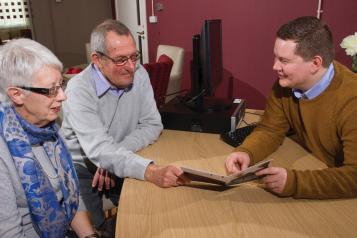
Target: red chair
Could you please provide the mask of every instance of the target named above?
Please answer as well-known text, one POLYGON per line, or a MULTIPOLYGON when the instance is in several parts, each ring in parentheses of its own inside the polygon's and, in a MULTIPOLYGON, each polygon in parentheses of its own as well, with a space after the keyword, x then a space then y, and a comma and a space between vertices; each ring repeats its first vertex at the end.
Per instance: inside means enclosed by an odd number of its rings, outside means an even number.
POLYGON ((144 66, 148 73, 150 78, 151 83, 153 88, 155 101, 156 101, 157 107, 159 107, 165 103, 165 97, 169 81, 171 71, 173 64, 173 60, 169 57, 164 54, 159 57, 157 62, 155 63, 150 63, 144 64, 144 66))

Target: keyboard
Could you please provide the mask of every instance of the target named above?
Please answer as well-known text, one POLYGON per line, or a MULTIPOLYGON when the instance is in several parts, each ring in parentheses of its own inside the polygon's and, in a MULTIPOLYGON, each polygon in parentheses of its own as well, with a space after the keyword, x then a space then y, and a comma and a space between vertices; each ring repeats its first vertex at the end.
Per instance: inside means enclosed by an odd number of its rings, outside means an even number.
POLYGON ((223 133, 220 136, 223 141, 230 145, 234 147, 236 147, 243 143, 244 139, 253 131, 256 126, 256 124, 252 124, 250 125, 238 128, 236 130, 223 133))

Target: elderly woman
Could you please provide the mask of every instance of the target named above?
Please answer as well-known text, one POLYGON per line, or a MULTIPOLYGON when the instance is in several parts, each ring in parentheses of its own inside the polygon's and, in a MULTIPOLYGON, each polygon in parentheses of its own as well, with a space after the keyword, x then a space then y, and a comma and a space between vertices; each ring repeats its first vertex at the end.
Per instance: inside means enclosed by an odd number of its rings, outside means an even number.
POLYGON ((79 237, 97 237, 94 233, 85 212, 77 212, 78 204, 78 180, 72 162, 71 156, 58 132, 58 128, 54 121, 58 116, 62 103, 66 98, 63 90, 62 65, 55 55, 46 48, 38 43, 28 39, 16 39, 0 47, 0 169, 0 237, 65 237, 71 226, 79 237))

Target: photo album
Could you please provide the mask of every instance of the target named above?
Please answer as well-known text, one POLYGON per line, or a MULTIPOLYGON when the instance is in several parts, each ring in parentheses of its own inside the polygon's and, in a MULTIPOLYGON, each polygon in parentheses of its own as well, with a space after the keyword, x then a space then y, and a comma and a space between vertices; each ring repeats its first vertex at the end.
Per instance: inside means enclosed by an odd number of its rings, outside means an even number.
POLYGON ((256 172, 268 167, 272 159, 266 160, 249 167, 246 169, 237 173, 226 176, 213 173, 206 171, 199 170, 185 167, 180 167, 184 171, 184 175, 190 179, 191 181, 195 181, 208 183, 227 186, 234 185, 254 180, 261 177, 255 175, 256 172))

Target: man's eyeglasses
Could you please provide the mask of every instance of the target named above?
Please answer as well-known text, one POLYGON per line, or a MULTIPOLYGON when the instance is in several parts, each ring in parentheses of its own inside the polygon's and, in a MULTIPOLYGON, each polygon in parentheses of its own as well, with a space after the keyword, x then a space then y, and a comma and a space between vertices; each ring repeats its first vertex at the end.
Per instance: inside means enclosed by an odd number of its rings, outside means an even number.
POLYGON ((60 89, 60 88, 64 91, 66 87, 67 83, 67 80, 63 80, 60 84, 61 85, 50 87, 52 88, 39 88, 35 87, 19 86, 16 87, 26 90, 43 95, 50 97, 54 97, 57 96, 60 89))
POLYGON ((129 56, 121 56, 116 59, 114 59, 110 57, 102 52, 98 51, 95 52, 100 55, 105 57, 110 60, 116 65, 118 66, 122 66, 126 64, 129 59, 134 63, 138 60, 139 60, 141 53, 139 51, 129 56))

